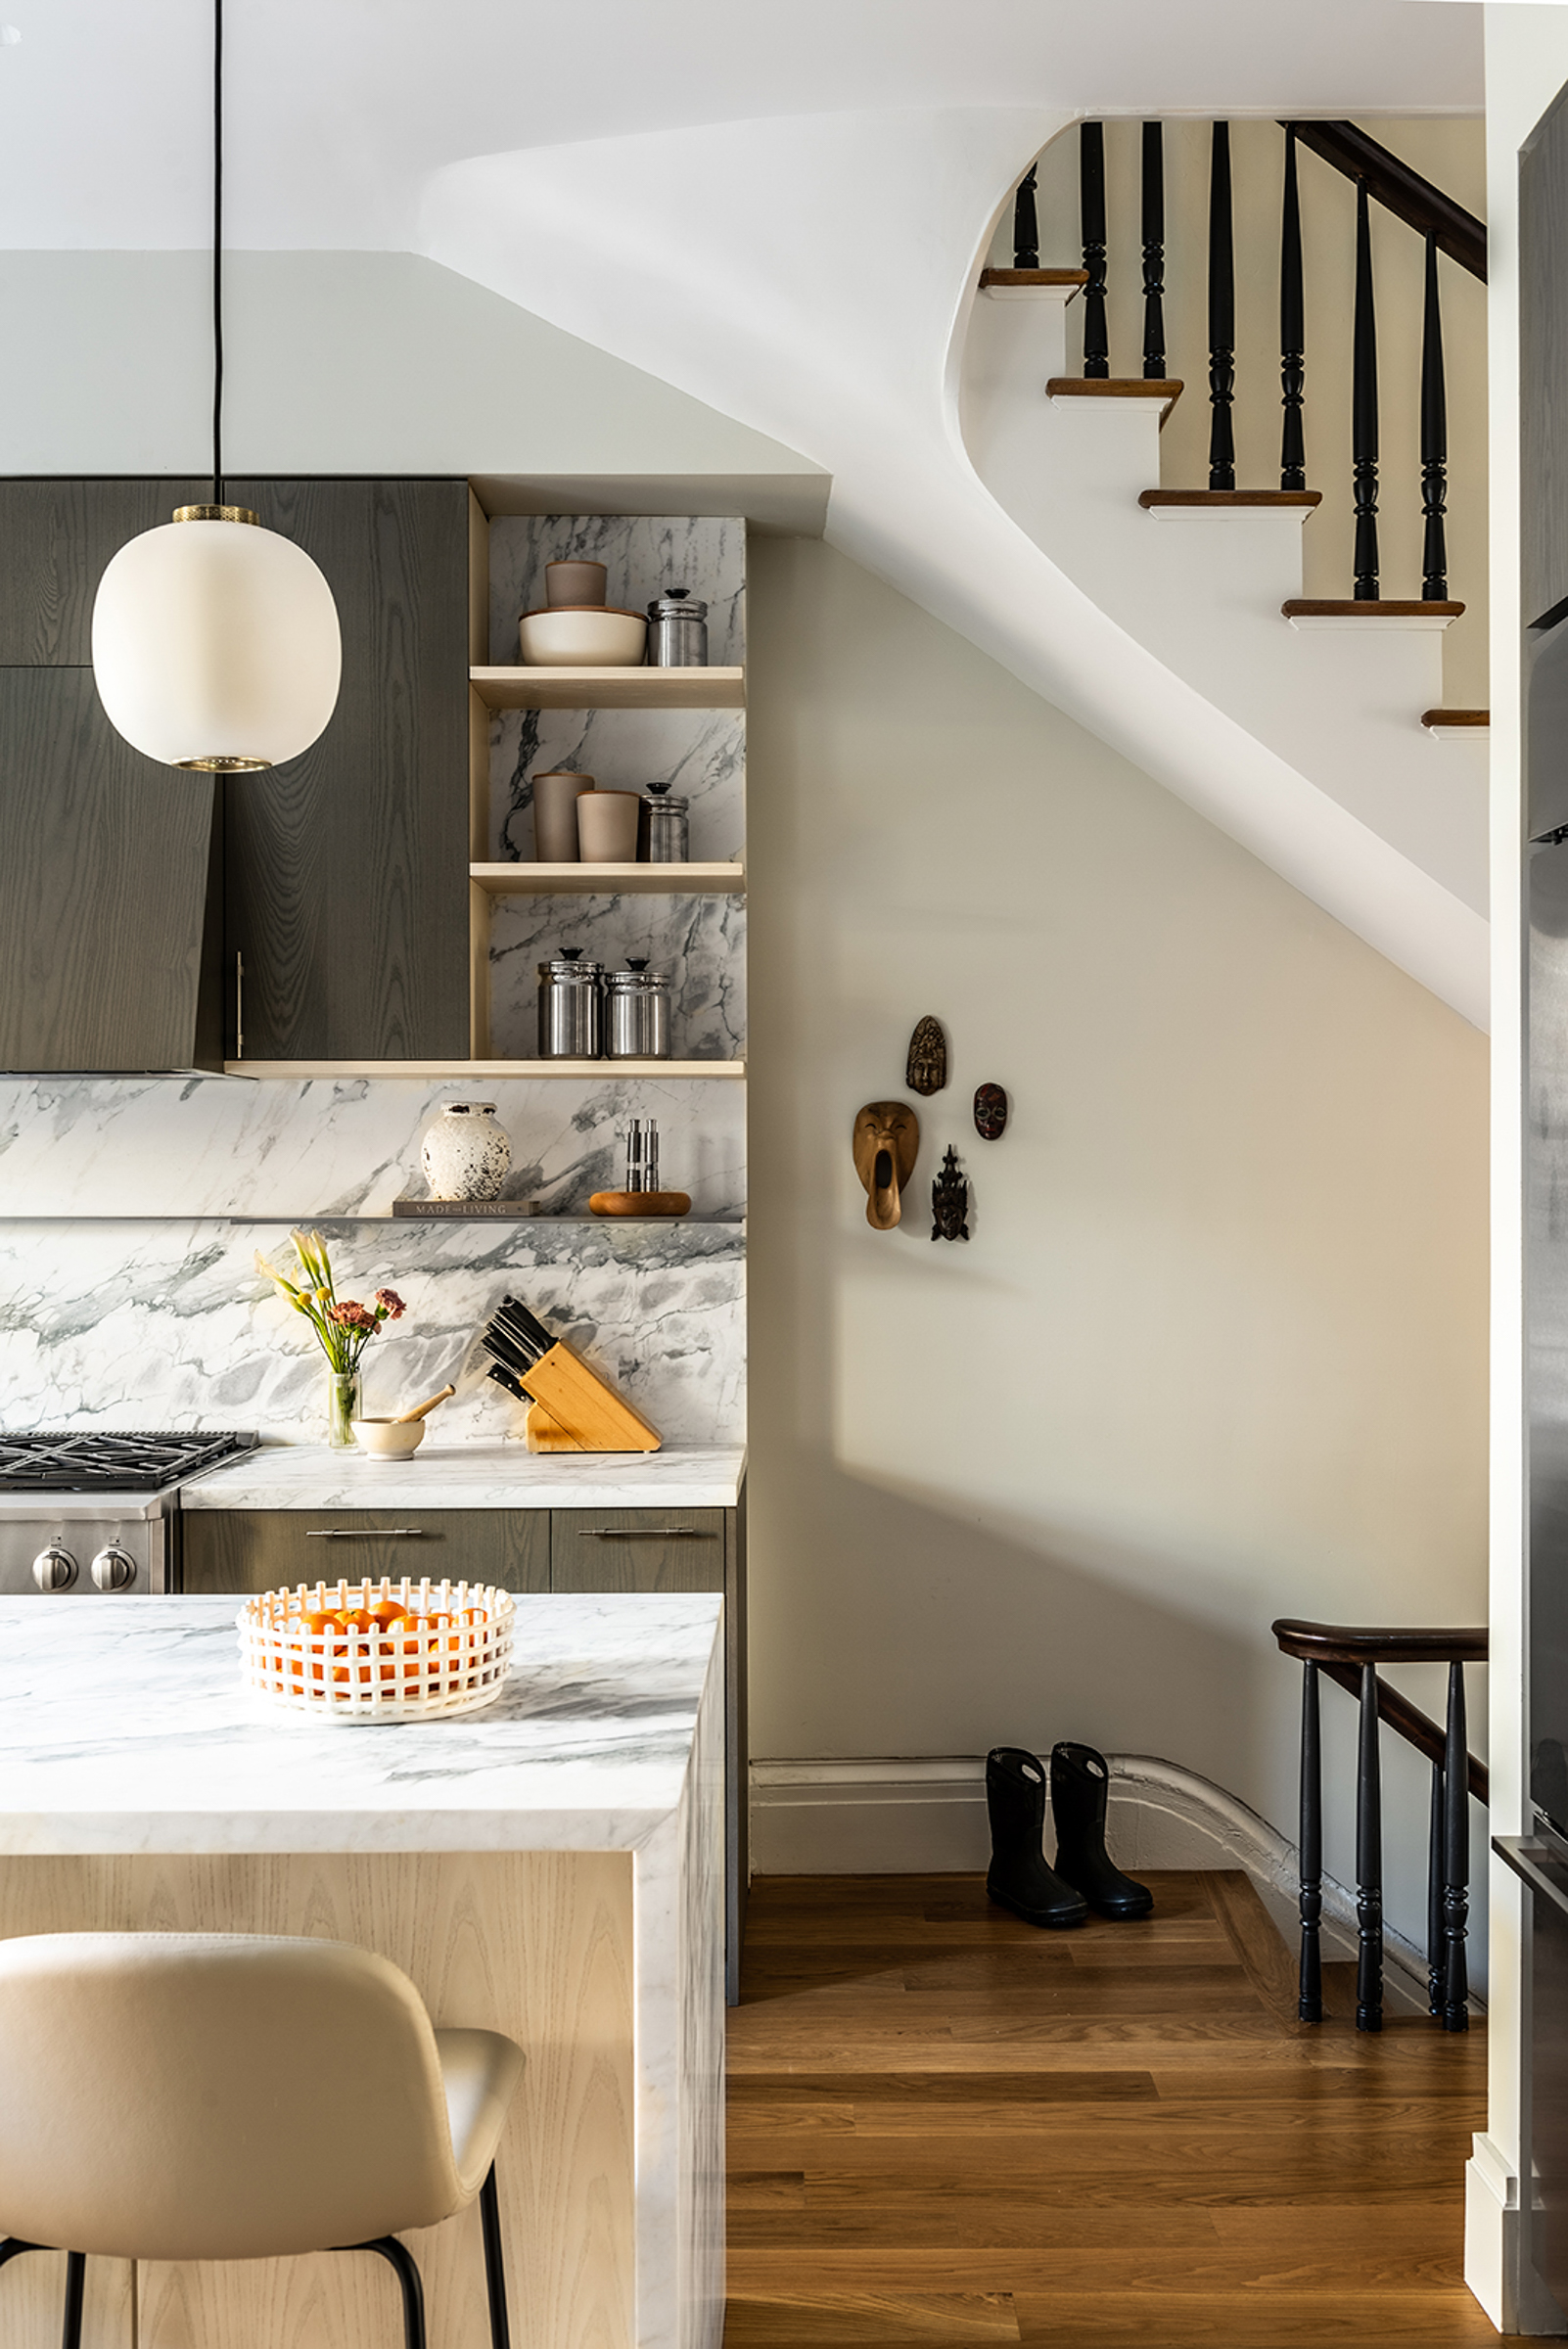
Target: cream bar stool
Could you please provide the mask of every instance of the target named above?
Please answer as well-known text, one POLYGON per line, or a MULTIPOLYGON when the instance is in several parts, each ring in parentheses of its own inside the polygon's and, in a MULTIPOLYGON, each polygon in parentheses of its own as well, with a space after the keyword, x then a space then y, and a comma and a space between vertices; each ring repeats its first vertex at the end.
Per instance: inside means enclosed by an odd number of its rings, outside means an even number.
POLYGON ((425 2349, 423 2295, 417 2267, 396 2233, 431 2226, 480 2200, 493 2349, 508 2349, 509 2336, 493 2156, 526 2057, 511 2040, 486 2030, 434 2029, 414 1984, 392 1963, 354 1946, 306 1938, 215 1934, 84 1932, 0 1940, 0 2223, 13 2232, 0 2245, 0 2265, 27 2248, 68 2249, 65 2349, 79 2349, 86 2256, 151 2261, 240 2260, 346 2249, 375 2251, 392 2265, 402 2288, 405 2349, 425 2349))

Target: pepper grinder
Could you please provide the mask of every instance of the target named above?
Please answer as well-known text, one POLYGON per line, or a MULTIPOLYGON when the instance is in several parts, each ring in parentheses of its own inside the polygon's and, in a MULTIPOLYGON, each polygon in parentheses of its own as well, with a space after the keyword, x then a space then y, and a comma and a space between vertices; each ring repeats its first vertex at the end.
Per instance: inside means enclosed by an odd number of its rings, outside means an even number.
POLYGON ((657 1121, 651 1119, 630 1121, 626 1137, 626 1189, 628 1193, 658 1192, 660 1185, 659 1147, 657 1121))

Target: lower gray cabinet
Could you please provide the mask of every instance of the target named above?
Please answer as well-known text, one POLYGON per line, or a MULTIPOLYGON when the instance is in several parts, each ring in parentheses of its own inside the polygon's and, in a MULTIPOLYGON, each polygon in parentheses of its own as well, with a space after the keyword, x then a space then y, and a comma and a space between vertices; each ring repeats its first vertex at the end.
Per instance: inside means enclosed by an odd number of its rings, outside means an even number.
POLYGON ((465 1579, 515 1591, 548 1591, 550 1534, 548 1515, 541 1511, 439 1510, 190 1511, 182 1517, 183 1589, 192 1594, 244 1593, 324 1581, 415 1577, 465 1579))

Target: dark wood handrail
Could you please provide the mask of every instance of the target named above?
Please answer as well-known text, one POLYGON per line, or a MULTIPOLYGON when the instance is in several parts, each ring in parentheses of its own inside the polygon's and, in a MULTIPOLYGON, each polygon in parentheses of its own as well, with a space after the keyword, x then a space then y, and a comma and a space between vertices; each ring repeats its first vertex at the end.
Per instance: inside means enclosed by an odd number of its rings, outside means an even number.
MULTIPOLYGON (((1360 1668, 1368 1664, 1485 1662, 1489 1653, 1486 1629, 1362 1628, 1324 1625, 1281 1618, 1270 1627, 1283 1653, 1319 1666, 1326 1676, 1355 1697, 1360 1694, 1360 1668)), ((1378 1718, 1435 1764, 1442 1765, 1445 1757, 1445 1729, 1379 1676, 1376 1680, 1378 1718)), ((1467 1756, 1469 1792, 1483 1806, 1489 1803, 1489 1767, 1472 1754, 1467 1756)))
POLYGON ((1437 248, 1485 284, 1487 277, 1487 225, 1350 120, 1285 121, 1280 126, 1345 176, 1365 183, 1369 195, 1421 235, 1433 238, 1437 248))

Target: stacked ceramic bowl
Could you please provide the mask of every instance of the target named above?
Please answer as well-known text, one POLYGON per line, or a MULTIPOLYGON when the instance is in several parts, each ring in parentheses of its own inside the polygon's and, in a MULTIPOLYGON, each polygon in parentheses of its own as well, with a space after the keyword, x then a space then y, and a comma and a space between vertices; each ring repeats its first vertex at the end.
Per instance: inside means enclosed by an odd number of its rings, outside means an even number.
POLYGON ((521 660, 525 665, 562 668, 625 667, 642 665, 646 651, 647 617, 606 605, 607 567, 587 560, 563 560, 546 565, 546 608, 522 615, 519 623, 521 660))

